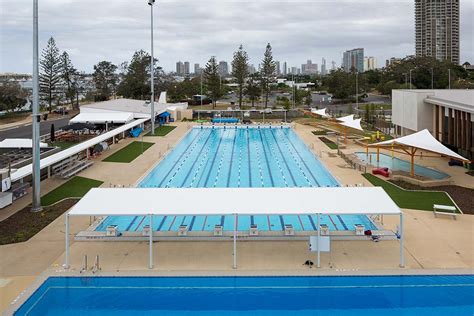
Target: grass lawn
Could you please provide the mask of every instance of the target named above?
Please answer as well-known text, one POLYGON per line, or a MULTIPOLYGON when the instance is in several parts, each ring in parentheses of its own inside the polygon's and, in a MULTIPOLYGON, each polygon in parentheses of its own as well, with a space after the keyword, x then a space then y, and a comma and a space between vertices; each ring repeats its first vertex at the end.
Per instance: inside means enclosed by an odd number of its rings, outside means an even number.
POLYGON ((51 143, 50 144, 50 145, 55 147, 59 147, 63 150, 78 144, 77 142, 60 141, 56 141, 51 143))
MULTIPOLYGON (((155 128, 155 135, 152 135, 155 136, 165 136, 169 133, 176 128, 176 126, 172 126, 164 125, 163 126, 159 126, 155 128)), ((144 136, 152 136, 151 134, 151 131, 144 136)))
POLYGON ((139 141, 135 141, 108 157, 102 160, 106 162, 111 162, 128 163, 132 161, 142 154, 142 153, 151 147, 155 143, 143 142, 139 141))
POLYGON ((71 197, 75 198, 79 198, 83 196, 92 188, 100 186, 104 182, 92 179, 76 176, 52 191, 48 193, 41 198, 41 205, 46 206, 51 205, 65 198, 71 197))
POLYGON ((325 137, 319 137, 319 139, 331 149, 336 149, 338 148, 337 144, 330 140, 325 137))
POLYGON ((437 204, 455 206, 449 197, 445 192, 425 192, 405 190, 398 187, 371 174, 363 174, 363 176, 375 186, 381 186, 398 206, 402 208, 422 210, 433 211, 433 204, 437 204))

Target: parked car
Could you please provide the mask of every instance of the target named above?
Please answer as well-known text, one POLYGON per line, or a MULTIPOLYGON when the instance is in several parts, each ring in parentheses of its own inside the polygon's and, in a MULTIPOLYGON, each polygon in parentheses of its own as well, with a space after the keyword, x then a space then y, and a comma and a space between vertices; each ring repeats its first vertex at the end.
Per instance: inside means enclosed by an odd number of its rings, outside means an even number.
POLYGON ((68 109, 65 107, 57 107, 54 109, 54 113, 63 115, 67 115, 68 113, 68 109))

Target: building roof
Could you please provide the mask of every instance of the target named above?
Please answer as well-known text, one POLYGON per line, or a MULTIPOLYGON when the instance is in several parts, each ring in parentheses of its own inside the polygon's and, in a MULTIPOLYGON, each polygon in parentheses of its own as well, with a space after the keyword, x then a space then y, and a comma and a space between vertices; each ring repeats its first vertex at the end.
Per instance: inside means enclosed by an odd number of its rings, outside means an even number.
MULTIPOLYGON (((94 103, 81 106, 81 113, 100 112, 124 112, 133 113, 135 119, 142 118, 150 118, 151 108, 150 102, 142 100, 126 99, 116 99, 112 100, 94 103)), ((154 102, 155 116, 156 116, 166 111, 170 107, 174 107, 184 109, 186 109, 188 105, 187 103, 163 103, 163 101, 166 101, 166 92, 162 92, 158 102, 154 102)))
MULTIPOLYGON (((10 138, 12 139, 6 139, 0 142, 0 148, 32 148, 32 139, 10 138)), ((40 148, 45 148, 49 146, 45 143, 40 142, 40 148)))
POLYGON ((469 160, 456 153, 443 145, 436 139, 432 135, 427 129, 418 132, 410 135, 369 145, 369 147, 387 146, 396 145, 408 146, 425 150, 442 155, 457 159, 464 161, 468 161, 469 160))
POLYGON ((424 102, 435 105, 438 105, 470 113, 474 113, 474 90, 462 89, 404 89, 400 90, 394 90, 399 91, 406 93, 410 93, 426 95, 424 102))
MULTIPOLYGON (((117 135, 140 124, 144 123, 148 119, 139 119, 126 124, 119 127, 110 131, 66 149, 45 158, 40 160, 40 168, 42 169, 52 165, 63 160, 83 151, 117 135)), ((12 181, 16 181, 21 179, 31 174, 32 172, 32 164, 28 165, 20 168, 12 173, 11 177, 12 181)))
POLYGON ((81 113, 76 116, 69 121, 70 124, 79 123, 104 124, 105 123, 119 123, 124 124, 129 122, 134 119, 134 114, 129 112, 84 112, 86 113, 81 113))
POLYGON ((69 215, 80 215, 89 216, 100 215, 104 216, 115 215, 215 215, 238 214, 266 214, 270 215, 287 214, 400 214, 401 212, 399 208, 381 187, 320 187, 318 188, 93 188, 76 204, 69 210, 69 215))

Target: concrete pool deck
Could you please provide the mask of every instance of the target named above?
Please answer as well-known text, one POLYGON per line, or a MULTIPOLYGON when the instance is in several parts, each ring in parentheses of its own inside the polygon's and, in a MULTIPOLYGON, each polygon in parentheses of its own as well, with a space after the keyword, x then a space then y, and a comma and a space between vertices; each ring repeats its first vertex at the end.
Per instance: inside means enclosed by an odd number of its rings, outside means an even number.
MULTIPOLYGON (((369 242, 361 241, 333 241, 331 254, 322 253, 322 269, 309 269, 302 264, 308 259, 315 261, 316 255, 307 251, 307 241, 287 241, 237 242, 238 270, 232 270, 232 243, 223 241, 213 242, 154 242, 154 269, 150 271, 146 269, 148 262, 148 244, 144 242, 71 242, 71 274, 77 274, 82 265, 83 256, 87 254, 90 267, 96 255, 100 255, 102 273, 130 273, 160 275, 190 275, 215 273, 224 275, 247 274, 307 274, 378 273, 382 272, 395 273, 409 270, 426 271, 430 269, 445 269, 449 272, 468 271, 474 269, 474 216, 460 215, 456 221, 448 217, 435 218, 431 212, 412 210, 405 210, 405 245, 406 269, 398 269, 398 241, 369 242)), ((64 255, 64 215, 60 217, 27 242, 0 246, 0 311, 4 311, 16 297, 44 273, 62 272, 62 262, 64 255)), ((153 146, 134 161, 128 164, 101 162, 103 158, 124 147, 133 140, 124 140, 96 160, 93 166, 79 175, 103 181, 104 188, 111 184, 130 185, 139 180, 156 162, 158 156, 162 155, 182 138, 188 129, 188 123, 177 123, 177 128, 165 137, 144 137, 144 141, 156 142, 153 146)), ((357 171, 346 167, 345 161, 339 157, 331 157, 326 153, 331 150, 312 133, 313 127, 297 125, 295 131, 318 156, 322 153, 320 159, 336 178, 344 184, 370 183, 357 171)), ((76 233, 89 227, 89 218, 71 218, 71 233, 76 233)), ((42 183, 43 191, 49 191, 64 182, 50 179, 42 183)), ((394 230, 399 218, 387 216, 384 221, 386 227, 394 230)), ((361 147, 349 144, 347 151, 362 151, 361 147)), ((455 174, 453 178, 461 178, 461 185, 467 175, 455 174)), ((416 163, 432 163, 428 157, 416 163)), ((447 168, 449 174, 453 169, 457 172, 459 168, 447 168)), ((24 197, 27 204, 31 196, 24 197)))

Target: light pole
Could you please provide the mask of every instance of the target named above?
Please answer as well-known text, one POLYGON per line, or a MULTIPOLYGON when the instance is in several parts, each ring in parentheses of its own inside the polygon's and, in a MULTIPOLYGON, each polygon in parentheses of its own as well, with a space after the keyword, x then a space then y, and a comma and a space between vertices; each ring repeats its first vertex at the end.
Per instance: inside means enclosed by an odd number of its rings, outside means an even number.
POLYGON ((451 69, 448 69, 448 89, 451 89, 451 69))
POLYGON ((408 74, 407 73, 403 73, 403 74, 405 77, 405 87, 408 88, 408 74))
POLYGON ((356 108, 358 111, 358 72, 356 69, 356 108))
POLYGON ((32 179, 33 187, 32 194, 33 192, 32 211, 34 212, 38 212, 42 210, 41 204, 40 185, 40 173, 41 169, 40 164, 40 124, 39 101, 39 59, 38 36, 38 0, 33 0, 33 93, 32 108, 33 112, 32 119, 32 179))
POLYGON ((431 88, 433 91, 434 87, 434 68, 431 68, 431 88))
POLYGON ((413 69, 410 69, 409 72, 410 85, 409 89, 412 89, 412 73, 413 69))
POLYGON ((151 59, 150 63, 151 81, 151 99, 150 103, 151 109, 151 135, 155 135, 155 120, 154 99, 154 51, 153 20, 153 8, 155 1, 156 0, 148 0, 148 4, 150 5, 151 27, 151 59))

